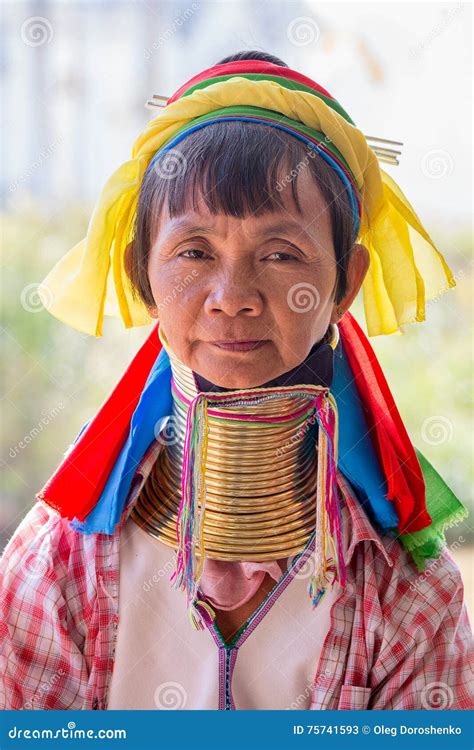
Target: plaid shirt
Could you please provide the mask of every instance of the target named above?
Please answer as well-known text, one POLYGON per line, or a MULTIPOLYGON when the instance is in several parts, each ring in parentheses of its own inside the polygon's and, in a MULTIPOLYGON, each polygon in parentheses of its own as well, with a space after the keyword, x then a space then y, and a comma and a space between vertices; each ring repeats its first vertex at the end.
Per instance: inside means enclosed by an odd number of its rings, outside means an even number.
MULTIPOLYGON (((324 643, 311 691, 310 709, 472 709, 473 655, 470 624, 463 599, 463 585, 459 570, 446 549, 421 575, 400 543, 392 535, 376 533, 345 477, 338 473, 343 521, 348 531, 346 547, 347 584, 332 606, 330 629, 324 643)), ((3 580, 0 608, 0 709, 107 709, 119 617, 119 551, 121 530, 161 447, 155 440, 146 453, 137 470, 120 523, 113 535, 100 534, 84 535, 71 529, 69 522, 41 501, 37 501, 17 528, 4 551, 0 567, 3 580)))

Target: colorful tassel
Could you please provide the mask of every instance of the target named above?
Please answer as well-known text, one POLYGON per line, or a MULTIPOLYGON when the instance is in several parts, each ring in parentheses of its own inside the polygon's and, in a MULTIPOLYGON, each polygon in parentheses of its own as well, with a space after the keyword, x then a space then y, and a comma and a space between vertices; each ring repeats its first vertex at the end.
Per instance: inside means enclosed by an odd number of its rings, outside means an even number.
POLYGON ((343 587, 346 581, 346 572, 342 544, 342 521, 338 496, 337 473, 337 454, 338 432, 337 405, 331 393, 325 391, 315 399, 316 418, 319 426, 318 447, 318 461, 316 499, 316 526, 314 560, 314 572, 310 579, 309 592, 313 608, 317 606, 325 594, 327 586, 339 581, 343 587))
POLYGON ((178 546, 177 566, 170 580, 175 580, 175 587, 186 591, 190 621, 194 628, 200 630, 204 628, 203 620, 206 612, 211 621, 215 619, 215 613, 208 603, 197 597, 198 590, 204 562, 204 523, 206 492, 204 474, 207 455, 208 420, 207 413, 208 402, 205 396, 200 392, 191 402, 187 415, 185 440, 183 450, 183 466, 181 492, 181 498, 176 527, 178 546), (196 546, 199 548, 199 562, 197 562, 196 546))

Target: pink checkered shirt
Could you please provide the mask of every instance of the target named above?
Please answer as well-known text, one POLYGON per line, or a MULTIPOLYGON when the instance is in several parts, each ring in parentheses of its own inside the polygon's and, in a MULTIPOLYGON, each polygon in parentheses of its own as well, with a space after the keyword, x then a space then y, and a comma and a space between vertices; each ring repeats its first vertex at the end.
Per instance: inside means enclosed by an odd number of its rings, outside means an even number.
MULTIPOLYGON (((471 629, 463 598, 463 585, 458 567, 447 550, 420 575, 404 548, 392 535, 376 533, 345 477, 338 473, 343 521, 350 526, 346 548, 347 584, 331 608, 331 626, 325 639, 312 688, 311 709, 472 709, 473 655, 471 629)), ((84 535, 71 529, 69 522, 40 500, 32 507, 9 540, 0 562, 2 582, 0 629, 0 709, 107 709, 119 616, 119 550, 121 530, 155 460, 160 446, 154 441, 138 467, 120 523, 113 535, 84 535)))

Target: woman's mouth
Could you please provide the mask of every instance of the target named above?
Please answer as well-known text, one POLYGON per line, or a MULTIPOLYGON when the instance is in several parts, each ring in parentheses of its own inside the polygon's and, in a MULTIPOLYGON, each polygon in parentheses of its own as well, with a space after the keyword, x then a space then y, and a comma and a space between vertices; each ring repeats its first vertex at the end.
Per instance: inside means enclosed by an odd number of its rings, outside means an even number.
POLYGON ((222 341, 210 342, 215 346, 221 349, 228 351, 249 351, 260 348, 267 343, 267 340, 255 340, 251 341, 222 341))

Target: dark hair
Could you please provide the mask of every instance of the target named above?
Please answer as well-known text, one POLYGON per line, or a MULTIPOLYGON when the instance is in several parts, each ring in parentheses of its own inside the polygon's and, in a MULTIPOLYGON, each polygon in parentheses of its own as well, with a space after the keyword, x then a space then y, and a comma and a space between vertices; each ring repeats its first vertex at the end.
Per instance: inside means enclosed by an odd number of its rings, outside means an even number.
POLYGON ((253 50, 254 51, 241 51, 220 60, 216 65, 224 64, 230 62, 245 60, 259 60, 288 68, 289 66, 279 58, 266 52, 253 50))
MULTIPOLYGON (((280 174, 297 176, 291 182, 292 196, 298 211, 302 213, 297 194, 297 179, 302 163, 307 163, 315 183, 319 188, 328 206, 337 266, 335 301, 340 302, 347 290, 347 266, 354 239, 352 208, 346 191, 336 172, 322 158, 314 158, 316 151, 292 135, 263 124, 237 121, 213 123, 187 135, 179 144, 179 148, 160 155, 145 175, 140 188, 132 238, 126 252, 125 267, 132 284, 133 294, 149 306, 155 306, 147 273, 148 258, 154 239, 154 229, 162 208, 166 204, 171 217, 179 216, 195 205, 197 196, 202 195, 209 212, 214 215, 220 213, 241 218, 252 214, 257 216, 284 208, 278 188, 280 174)), ((217 64, 247 59, 262 60, 286 67, 286 63, 271 55, 258 51, 242 51, 221 60, 217 64)))

